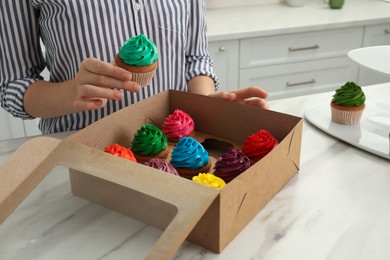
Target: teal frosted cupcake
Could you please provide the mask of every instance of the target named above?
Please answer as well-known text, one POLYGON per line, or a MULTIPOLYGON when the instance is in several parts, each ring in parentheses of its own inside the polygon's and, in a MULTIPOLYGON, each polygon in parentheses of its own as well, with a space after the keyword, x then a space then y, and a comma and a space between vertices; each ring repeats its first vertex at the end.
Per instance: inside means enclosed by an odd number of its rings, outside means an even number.
POLYGON ((359 123, 361 119, 365 106, 366 97, 360 86, 359 86, 353 82, 348 82, 338 89, 336 91, 330 104, 331 108, 331 113, 332 121, 340 124, 349 125, 353 125, 359 123))
POLYGON ((170 163, 175 167, 180 176, 192 180, 192 177, 196 176, 200 173, 207 173, 211 167, 211 162, 208 153, 204 148, 198 141, 191 137, 182 137, 179 141, 173 150, 171 154, 171 159, 170 163))
POLYGON ((150 81, 153 77, 157 68, 158 60, 158 51, 156 46, 153 41, 147 38, 145 34, 140 34, 132 37, 123 44, 120 49, 118 53, 115 57, 115 62, 118 66, 123 68, 127 70, 132 73, 132 81, 139 83, 141 87, 148 85, 150 81))

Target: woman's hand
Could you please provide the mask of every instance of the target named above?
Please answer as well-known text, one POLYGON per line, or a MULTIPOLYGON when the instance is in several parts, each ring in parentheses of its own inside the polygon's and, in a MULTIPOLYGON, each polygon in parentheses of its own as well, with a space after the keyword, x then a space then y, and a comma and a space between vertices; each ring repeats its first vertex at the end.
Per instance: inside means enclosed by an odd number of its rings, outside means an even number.
POLYGON ((256 106, 267 109, 269 107, 265 100, 268 96, 267 92, 266 92, 262 89, 258 87, 252 86, 253 87, 242 88, 244 89, 239 89, 231 91, 226 91, 214 93, 209 95, 209 96, 223 99, 228 100, 233 102, 237 102, 246 104, 256 106))
POLYGON ((77 94, 72 106, 78 111, 98 109, 105 106, 108 99, 117 100, 121 100, 123 97, 123 90, 127 90, 133 92, 137 92, 141 89, 138 83, 131 81, 132 77, 132 74, 124 69, 116 66, 114 62, 109 63, 93 58, 88 58, 81 63, 79 71, 76 75, 74 80, 76 88, 77 94))

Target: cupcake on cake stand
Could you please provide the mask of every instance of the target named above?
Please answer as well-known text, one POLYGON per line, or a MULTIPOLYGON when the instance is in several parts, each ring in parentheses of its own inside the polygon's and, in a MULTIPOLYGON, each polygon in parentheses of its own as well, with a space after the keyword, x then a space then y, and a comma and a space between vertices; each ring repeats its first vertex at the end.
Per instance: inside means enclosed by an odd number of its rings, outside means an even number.
MULTIPOLYGON (((342 125, 332 122, 330 115, 329 104, 316 104, 309 107, 305 110, 304 117, 311 123, 323 131, 335 137, 356 147, 382 157, 390 160, 390 97, 386 100, 374 100, 368 97, 366 101, 366 108, 359 124, 350 126, 348 125, 342 125)), ((390 46, 373 46, 351 50, 348 54, 349 58, 361 66, 368 69, 388 77, 390 83, 390 46)))

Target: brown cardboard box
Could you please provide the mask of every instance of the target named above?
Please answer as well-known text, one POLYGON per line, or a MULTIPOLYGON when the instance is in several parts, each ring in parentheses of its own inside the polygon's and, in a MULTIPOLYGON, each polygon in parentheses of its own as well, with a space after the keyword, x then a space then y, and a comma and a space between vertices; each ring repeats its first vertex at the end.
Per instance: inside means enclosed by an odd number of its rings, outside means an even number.
MULTIPOLYGON (((261 129, 265 129, 275 136, 279 142, 278 146, 265 157, 231 182, 216 194, 215 199, 189 235, 187 239, 192 242, 216 252, 221 252, 229 243, 299 170, 301 138, 303 122, 301 118, 253 107, 198 95, 174 91, 166 91, 115 113, 97 122, 69 137, 68 140, 101 150, 106 146, 115 143, 129 147, 134 134, 145 122, 161 127, 164 119, 175 109, 181 109, 190 115, 194 120, 196 128, 196 134, 195 138, 201 141, 208 137, 216 138, 222 141, 227 141, 238 147, 245 141, 247 137, 261 129)), ((141 192, 80 171, 70 170, 71 186, 74 194, 111 209, 160 228, 164 230, 177 213, 177 209, 157 198, 141 192)), ((175 178, 176 185, 180 185, 184 182, 189 183, 197 189, 199 185, 183 178, 167 175, 166 179, 175 178)), ((138 164, 137 172, 153 172, 157 170, 138 164)), ((116 174, 116 166, 111 165, 112 175, 116 174)), ((187 194, 181 194, 184 201, 190 190, 187 194)), ((168 191, 176 187, 166 187, 168 191)))

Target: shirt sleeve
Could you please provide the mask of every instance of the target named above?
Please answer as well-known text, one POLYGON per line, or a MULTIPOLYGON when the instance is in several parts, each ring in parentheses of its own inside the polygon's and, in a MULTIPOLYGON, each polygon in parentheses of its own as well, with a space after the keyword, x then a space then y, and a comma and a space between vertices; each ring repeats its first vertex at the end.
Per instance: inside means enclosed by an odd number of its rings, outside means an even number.
POLYGON ((189 12, 190 12, 187 36, 188 43, 186 51, 186 80, 188 81, 192 78, 199 75, 205 75, 211 77, 214 81, 217 90, 219 83, 219 81, 213 67, 213 62, 208 52, 207 26, 206 19, 206 5, 205 0, 191 0, 191 5, 189 12))
POLYGON ((12 1, 1 1, 0 5, 0 96, 1 106, 15 117, 26 119, 32 119, 33 117, 24 112, 23 97, 26 90, 33 82, 44 79, 40 75, 46 65, 43 56, 40 45, 39 36, 38 23, 37 19, 38 13, 33 7, 30 0, 16 0, 12 1))

